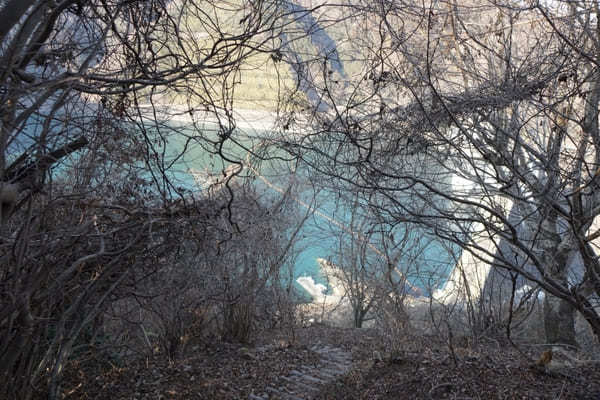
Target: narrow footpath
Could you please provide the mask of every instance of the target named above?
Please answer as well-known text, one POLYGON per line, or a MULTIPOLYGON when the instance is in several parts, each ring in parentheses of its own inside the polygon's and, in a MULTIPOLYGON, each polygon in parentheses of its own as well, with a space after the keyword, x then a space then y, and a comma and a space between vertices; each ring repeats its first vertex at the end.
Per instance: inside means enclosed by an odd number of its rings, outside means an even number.
POLYGON ((345 374, 351 369, 352 363, 352 358, 350 353, 338 347, 318 343, 309 348, 320 356, 319 362, 315 365, 304 365, 290 371, 287 376, 282 376, 274 377, 273 381, 265 388, 265 393, 259 395, 251 394, 248 399, 255 400, 271 400, 275 399, 288 400, 304 400, 313 399, 319 392, 321 387, 331 382, 340 376, 345 374))

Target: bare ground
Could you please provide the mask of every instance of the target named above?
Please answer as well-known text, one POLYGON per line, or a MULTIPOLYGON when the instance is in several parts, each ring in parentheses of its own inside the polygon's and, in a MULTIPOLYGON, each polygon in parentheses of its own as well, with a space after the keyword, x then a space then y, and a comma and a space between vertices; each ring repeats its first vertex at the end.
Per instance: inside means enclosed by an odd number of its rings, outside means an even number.
POLYGON ((405 335, 392 353, 383 346, 381 339, 374 330, 347 329, 314 326, 307 328, 297 328, 294 341, 289 339, 290 335, 279 332, 264 333, 253 345, 246 345, 214 342, 189 347, 185 355, 174 361, 168 361, 164 355, 156 354, 123 365, 97 360, 71 364, 67 370, 64 388, 64 399, 219 399, 280 398, 287 397, 266 391, 266 387, 280 387, 283 378, 305 367, 319 368, 320 354, 314 350, 316 344, 335 347, 351 355, 352 367, 346 374, 333 377, 318 386, 316 392, 298 393, 290 398, 344 399, 600 399, 600 366, 592 362, 574 366, 564 366, 559 358, 552 361, 560 368, 548 368, 534 364, 544 349, 538 346, 520 346, 520 350, 501 340, 490 340, 471 343, 458 341, 452 348, 434 337, 405 335))

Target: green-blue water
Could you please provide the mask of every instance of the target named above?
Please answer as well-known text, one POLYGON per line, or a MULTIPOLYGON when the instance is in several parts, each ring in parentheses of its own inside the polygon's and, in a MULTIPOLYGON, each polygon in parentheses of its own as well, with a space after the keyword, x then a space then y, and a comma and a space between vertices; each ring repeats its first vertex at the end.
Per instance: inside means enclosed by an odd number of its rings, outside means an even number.
MULTIPOLYGON (((185 126, 169 125, 148 127, 147 135, 152 136, 159 132, 161 139, 153 141, 155 154, 163 154, 167 175, 175 186, 190 191, 201 190, 189 170, 204 171, 218 174, 230 164, 214 153, 214 149, 207 148, 206 140, 200 137, 198 129, 185 126)), ((340 252, 338 240, 340 229, 336 224, 331 224, 330 219, 348 227, 351 216, 350 210, 343 208, 336 203, 334 194, 322 190, 318 195, 317 208, 320 213, 315 213, 307 220, 300 233, 300 250, 293 267, 293 277, 294 281, 301 276, 311 276, 316 283, 327 284, 326 279, 321 275, 317 258, 328 259, 340 266, 339 256, 340 252)), ((441 244, 434 240, 427 240, 419 246, 417 252, 400 259, 397 266, 408 278, 411 283, 426 293, 443 283, 452 266, 451 257, 441 244)), ((279 160, 262 163, 260 173, 273 184, 283 186, 290 173, 289 162, 279 160)), ((241 147, 231 143, 223 147, 223 153, 228 159, 245 160, 247 152, 241 147)), ((246 137, 238 131, 235 137, 240 133, 243 138, 240 143, 247 148, 251 148, 253 144, 252 136, 264 136, 265 132, 254 132, 246 137)), ((217 137, 215 125, 207 124, 201 128, 203 137, 217 137)), ((308 189, 300 194, 302 200, 309 204, 314 193, 307 184, 308 189)), ((408 236, 414 238, 415 244, 428 236, 421 231, 415 230, 408 236)), ((296 178, 300 181, 307 173, 299 169, 294 171, 296 178)), ((405 228, 401 226, 394 232, 402 237, 405 228)), ((261 179, 256 179, 257 184, 261 184, 261 179)), ((307 210, 301 207, 301 213, 307 210)), ((373 253, 369 257, 378 257, 373 253)), ((141 168, 141 173, 147 173, 141 168)), ((156 171, 159 177, 161 171, 156 171)))
MULTIPOLYGON (((299 254, 294 265, 294 281, 301 276, 310 276, 318 283, 326 284, 326 281, 319 271, 318 258, 329 259, 335 264, 338 260, 339 249, 338 238, 339 228, 329 222, 329 218, 347 226, 350 221, 350 212, 334 202, 335 196, 331 193, 323 191, 318 194, 318 210, 326 216, 315 213, 305 224, 300 233, 302 250, 299 254)), ((440 242, 429 238, 424 232, 413 227, 408 237, 415 240, 414 252, 400 259, 397 268, 405 273, 412 284, 427 293, 444 282, 453 265, 449 253, 440 242)), ((196 191, 198 187, 189 171, 189 169, 219 173, 230 164, 215 155, 212 155, 200 146, 194 139, 185 141, 181 135, 173 135, 167 144, 167 152, 173 157, 181 154, 185 146, 185 154, 170 168, 169 173, 180 186, 196 191)), ((276 185, 290 173, 288 166, 284 161, 262 162, 260 174, 276 185)), ((228 158, 240 160, 245 159, 245 150, 236 145, 224 146, 224 153, 228 158)), ((308 203, 313 193, 310 189, 300 196, 308 203)), ((242 141, 243 146, 252 147, 252 140, 248 138, 242 141)), ((399 237, 405 234, 401 225, 396 231, 399 237)), ((302 178, 303 171, 295 170, 296 178, 302 178)), ((191 138, 195 133, 191 128, 185 131, 191 138)), ((207 126, 203 134, 212 129, 215 136, 214 127, 207 126)), ((259 137, 265 132, 252 132, 259 137)), ((256 183, 262 182, 257 178, 256 183)))

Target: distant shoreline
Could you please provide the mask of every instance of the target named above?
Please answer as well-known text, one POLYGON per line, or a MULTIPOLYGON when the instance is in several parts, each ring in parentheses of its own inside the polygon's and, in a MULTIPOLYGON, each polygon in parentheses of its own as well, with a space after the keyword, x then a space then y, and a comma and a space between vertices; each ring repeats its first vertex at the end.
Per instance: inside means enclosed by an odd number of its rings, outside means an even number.
MULTIPOLYGON (((166 104, 141 104, 139 107, 143 117, 152 120, 156 118, 183 123, 189 123, 202 121, 209 123, 218 124, 219 120, 214 112, 202 110, 192 110, 191 113, 189 107, 180 105, 166 104)), ((277 129, 277 121, 278 117, 276 113, 268 111, 237 108, 232 112, 237 129, 249 129, 265 131, 271 131, 277 129)), ((228 117, 222 112, 221 116, 225 121, 228 117)))

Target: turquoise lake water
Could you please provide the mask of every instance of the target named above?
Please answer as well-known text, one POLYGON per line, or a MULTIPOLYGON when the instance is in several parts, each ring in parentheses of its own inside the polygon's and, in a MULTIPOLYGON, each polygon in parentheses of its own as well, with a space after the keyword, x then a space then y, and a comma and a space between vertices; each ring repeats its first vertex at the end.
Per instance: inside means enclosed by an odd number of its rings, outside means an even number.
MULTIPOLYGON (((202 135, 217 135, 215 126, 210 124, 192 129, 185 125, 177 125, 170 123, 158 128, 148 128, 148 130, 160 129, 165 141, 158 140, 153 143, 158 154, 164 152, 166 161, 173 161, 176 156, 178 161, 172 163, 166 172, 175 185, 194 191, 200 190, 189 170, 208 171, 217 174, 231 164, 224 161, 218 156, 212 155, 204 148, 206 141, 198 137, 198 129, 202 129, 202 135), (172 128, 177 128, 179 132, 171 132, 172 128)), ((293 267, 294 282, 299 276, 311 276, 316 283, 326 284, 326 279, 320 274, 317 258, 330 259, 335 265, 339 246, 337 242, 338 228, 334 225, 332 230, 322 229, 331 225, 329 220, 333 219, 340 224, 347 225, 350 218, 349 211, 336 206, 334 194, 323 191, 319 194, 318 211, 324 215, 314 214, 304 225, 300 234, 302 238, 300 245, 301 250, 293 267)), ((416 242, 425 242, 417 253, 401 259, 396 267, 405 274, 413 285, 422 289, 426 293, 444 283, 453 266, 453 261, 441 243, 427 239, 426 233, 414 229, 410 237, 416 242)), ((273 183, 285 186, 285 177, 289 175, 289 163, 281 162, 263 162, 260 173, 273 183)), ((233 145, 224 147, 225 156, 244 161, 246 152, 238 146, 233 145)), ((243 138, 243 144, 248 147, 252 147, 252 136, 264 136, 266 132, 252 131, 244 138, 244 132, 238 132, 243 138)), ((310 202, 311 193, 310 189, 301 196, 304 201, 310 202)), ((395 232, 401 237, 404 232, 401 225, 395 232)), ((37 129, 40 125, 32 122, 30 129, 37 129)), ((296 173, 297 177, 302 177, 303 171, 299 169, 296 173)), ((57 165, 53 170, 60 171, 61 167, 57 165)), ((23 149, 18 149, 14 154, 20 154, 23 149)), ((35 137, 33 130, 30 136, 35 137)))
MULTIPOLYGON (((318 210, 326 216, 315 214, 304 225, 300 234, 302 238, 300 245, 303 250, 299 253, 294 266, 294 281, 301 276, 310 276, 318 283, 326 284, 326 279, 321 275, 317 261, 318 258, 329 259, 335 263, 338 249, 336 226, 331 224, 329 218, 347 226, 350 219, 350 213, 335 204, 333 194, 322 190, 319 194, 318 210)), ((428 237, 424 232, 415 229, 409 236, 419 243, 420 248, 398 262, 398 269, 405 273, 412 284, 428 293, 442 284, 453 267, 452 259, 444 246, 440 243, 428 237)), ((219 173, 229 165, 217 156, 211 156, 198 144, 187 142, 185 155, 175 163, 169 172, 178 185, 183 186, 191 190, 198 190, 198 186, 189 171, 190 169, 219 173)), ((288 168, 281 162, 275 163, 264 162, 260 173, 272 183, 278 185, 288 172, 288 168)), ((175 135, 166 146, 173 155, 180 153, 184 146, 183 138, 175 135)), ((243 150, 236 146, 229 146, 224 149, 227 156, 239 160, 243 150)), ((308 191, 302 197, 304 201, 309 202, 312 192, 308 191)), ((399 237, 404 233, 401 226, 396 229, 399 237)), ((248 139, 244 144, 250 147, 252 140, 248 139)), ((302 175, 302 170, 295 171, 297 177, 302 175)), ((194 132, 190 130, 188 135, 193 136, 194 132)), ((301 206, 301 212, 306 210, 301 206)), ((261 136, 261 132, 255 133, 261 136)))

